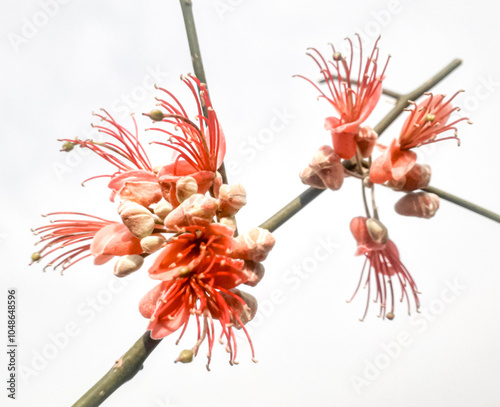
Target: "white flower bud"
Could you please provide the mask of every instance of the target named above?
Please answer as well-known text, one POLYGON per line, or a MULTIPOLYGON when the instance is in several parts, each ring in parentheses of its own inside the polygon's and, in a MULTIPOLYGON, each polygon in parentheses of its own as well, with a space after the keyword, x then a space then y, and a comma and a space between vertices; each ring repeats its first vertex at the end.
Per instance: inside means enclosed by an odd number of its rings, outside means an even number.
POLYGON ((173 210, 173 206, 167 201, 160 201, 162 202, 158 203, 154 209, 155 214, 161 219, 164 220, 167 215, 173 210))
POLYGON ((123 222, 134 236, 140 239, 150 235, 154 231, 155 222, 154 217, 148 209, 132 201, 123 201, 118 208, 118 212, 121 217, 123 222))
POLYGON ((157 251, 165 245, 166 241, 165 237, 161 235, 152 235, 146 237, 142 239, 140 243, 142 248, 145 253, 149 253, 149 254, 153 253, 157 251))
POLYGON ((230 185, 224 184, 220 186, 219 195, 219 208, 218 213, 219 217, 225 217, 235 215, 246 203, 246 192, 243 186, 240 184, 230 185))
POLYGON ((189 176, 185 176, 176 181, 176 194, 177 200, 181 203, 190 197, 198 192, 198 186, 197 182, 194 177, 189 176))
POLYGON ((144 262, 144 258, 139 255, 127 255, 119 258, 115 264, 114 268, 114 272, 115 276, 120 277, 124 277, 140 269, 144 262))

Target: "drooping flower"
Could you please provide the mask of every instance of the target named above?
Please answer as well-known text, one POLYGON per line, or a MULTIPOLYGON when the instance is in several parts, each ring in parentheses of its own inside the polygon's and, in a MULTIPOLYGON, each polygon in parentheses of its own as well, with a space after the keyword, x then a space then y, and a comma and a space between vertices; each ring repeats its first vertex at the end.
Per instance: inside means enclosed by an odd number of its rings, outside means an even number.
POLYGON ((76 263, 90 256, 94 256, 94 264, 100 265, 105 263, 115 256, 121 256, 131 254, 139 254, 143 252, 139 240, 132 235, 125 225, 87 214, 72 212, 54 212, 45 216, 65 215, 76 216, 82 216, 84 219, 60 219, 52 220, 50 224, 36 228, 32 231, 41 238, 37 244, 42 243, 43 247, 32 255, 32 263, 41 260, 55 253, 59 254, 44 267, 62 268, 62 272, 76 263))
POLYGON ((195 316, 198 329, 198 340, 192 351, 195 355, 201 343, 207 337, 209 350, 207 369, 210 362, 215 336, 213 320, 219 320, 222 331, 219 339, 226 338, 231 365, 236 362, 237 346, 233 326, 242 328, 247 336, 254 356, 253 346, 244 325, 249 314, 242 315, 244 310, 249 311, 249 305, 245 299, 234 290, 238 285, 246 282, 250 276, 243 260, 231 258, 229 254, 234 247, 233 230, 220 224, 211 224, 206 226, 187 226, 177 237, 170 239, 149 270, 151 278, 161 280, 160 284, 151 290, 141 301, 140 308, 142 315, 150 319, 148 328, 151 332, 151 337, 155 339, 166 337, 182 327, 181 338, 187 327, 191 315, 195 316))
POLYGON ((130 200, 146 207, 159 201, 162 197, 161 189, 145 150, 139 141, 137 123, 132 115, 135 131, 131 132, 116 122, 114 118, 105 110, 101 109, 104 114, 92 113, 110 126, 93 125, 99 132, 107 135, 116 140, 112 142, 91 140, 65 139, 61 141, 89 149, 115 166, 117 171, 113 174, 96 176, 87 180, 104 177, 111 177, 108 186, 112 191, 110 200, 114 201, 116 194, 123 200, 130 200))
POLYGON ((180 134, 176 134, 168 130, 156 127, 149 130, 158 131, 169 136, 168 143, 154 141, 153 143, 166 146, 174 150, 173 162, 162 167, 158 174, 158 178, 162 186, 165 198, 174 206, 179 206, 176 190, 176 183, 183 177, 190 176, 196 180, 198 188, 197 193, 204 194, 213 186, 216 197, 222 180, 217 172, 223 161, 226 149, 225 138, 210 99, 206 85, 202 83, 194 76, 190 75, 186 77, 182 77, 182 81, 188 86, 194 97, 197 105, 196 123, 190 119, 184 108, 171 92, 162 88, 158 88, 166 94, 170 100, 158 99, 161 106, 168 112, 154 117, 147 115, 155 119, 162 118, 161 122, 175 125, 176 129, 180 130, 180 134), (200 90, 199 95, 195 88, 195 84, 200 90))
POLYGON ((364 138, 358 140, 361 125, 369 116, 378 102, 382 93, 382 84, 388 60, 380 74, 377 72, 379 52, 377 40, 365 63, 363 58, 361 38, 357 35, 359 43, 359 69, 353 67, 354 52, 352 41, 347 37, 350 49, 350 55, 347 59, 331 45, 333 54, 332 60, 326 60, 318 50, 311 48, 308 54, 318 66, 328 88, 326 93, 319 88, 314 82, 302 76, 298 75, 312 84, 320 94, 319 98, 325 98, 338 113, 339 117, 328 117, 325 121, 325 129, 331 131, 334 150, 341 158, 350 159, 355 155, 358 142, 365 143, 364 138))
POLYGON ((430 93, 426 99, 418 105, 412 101, 413 108, 410 111, 410 115, 406 120, 401 131, 399 138, 393 140, 389 146, 384 148, 383 154, 374 161, 370 169, 370 181, 377 183, 383 183, 387 181, 397 181, 403 178, 414 166, 416 162, 416 153, 410 150, 412 149, 427 144, 450 139, 456 139, 459 143, 459 139, 456 134, 456 124, 469 118, 460 118, 448 124, 451 113, 460 109, 452 106, 451 102, 460 91, 452 96, 449 100, 445 101, 445 95, 434 95, 430 93), (455 135, 437 139, 438 135, 449 130, 455 130, 455 135))
POLYGON ((410 314, 410 295, 414 299, 417 312, 420 305, 417 287, 412 277, 400 259, 399 253, 394 243, 388 239, 385 227, 378 221, 361 217, 356 217, 351 222, 351 231, 358 244, 358 248, 355 254, 356 256, 365 255, 365 261, 357 288, 349 302, 355 297, 361 285, 368 291, 365 311, 361 319, 362 321, 366 317, 371 299, 371 292, 373 285, 375 289, 374 301, 380 304, 379 317, 393 319, 395 315, 394 310, 396 294, 394 290, 393 282, 399 282, 401 290, 401 302, 406 299, 408 310, 410 314))

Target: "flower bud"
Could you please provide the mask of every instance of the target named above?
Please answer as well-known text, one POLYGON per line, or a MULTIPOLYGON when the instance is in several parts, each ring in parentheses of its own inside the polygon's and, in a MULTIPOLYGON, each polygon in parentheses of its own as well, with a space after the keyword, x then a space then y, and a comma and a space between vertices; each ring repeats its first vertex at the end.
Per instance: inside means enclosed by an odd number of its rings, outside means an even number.
POLYGON ((429 219, 433 217, 439 208, 439 197, 435 194, 424 192, 420 192, 416 193, 409 193, 402 197, 395 205, 395 209, 398 214, 405 216, 412 216, 429 219))
POLYGON ((198 192, 198 186, 197 182, 193 177, 189 176, 185 176, 176 181, 176 194, 177 200, 181 203, 190 197, 198 192))
POLYGON ((389 181, 388 185, 395 190, 409 192, 420 189, 428 187, 430 181, 431 175, 431 169, 429 165, 421 164, 415 164, 409 172, 401 179, 397 181, 389 181))
POLYGON ((224 225, 228 227, 234 231, 235 229, 236 231, 237 225, 236 220, 234 216, 232 216, 228 217, 220 218, 219 223, 224 225))
POLYGON ((257 262, 249 261, 245 261, 245 264, 243 270, 248 276, 248 280, 243 284, 253 287, 257 285, 261 281, 264 276, 265 272, 265 268, 261 263, 257 262))
POLYGON ((303 184, 308 185, 314 188, 321 189, 326 189, 325 185, 319 176, 308 166, 299 173, 299 176, 303 184))
POLYGON ((114 268, 114 272, 115 276, 120 277, 124 277, 140 269, 144 262, 144 258, 139 255, 127 255, 119 258, 115 264, 114 268))
POLYGON ((237 237, 236 240, 236 244, 231 254, 232 257, 247 260, 251 260, 255 262, 260 262, 265 260, 268 254, 275 244, 275 239, 272 234, 268 230, 256 227, 254 227, 244 234, 237 237))
POLYGON ((246 192, 243 186, 239 184, 232 185, 222 184, 219 190, 219 205, 218 216, 221 217, 234 216, 246 203, 246 192))
POLYGON ((132 201, 123 201, 118 208, 118 212, 121 217, 123 222, 134 236, 140 239, 150 235, 154 231, 155 222, 154 217, 148 209, 132 201))
POLYGON ((377 133, 369 126, 362 126, 356 136, 356 141, 358 150, 363 158, 367 158, 371 156, 372 153, 378 138, 377 133))
POLYGON ((155 252, 164 246, 166 242, 166 239, 161 235, 153 235, 142 238, 140 243, 142 248, 145 253, 149 253, 150 254, 155 252))
POLYGON ((195 194, 183 202, 166 217, 164 223, 167 229, 172 230, 178 230, 186 226, 198 225, 201 226, 210 224, 216 212, 218 205, 218 200, 199 194, 195 194))
POLYGON ((191 350, 183 350, 175 361, 175 363, 179 362, 184 363, 191 363, 194 357, 194 352, 191 350))
POLYGON ((372 218, 368 218, 366 221, 366 226, 369 234, 374 243, 379 244, 383 244, 387 243, 388 239, 388 233, 386 228, 379 220, 372 218))
POLYGON ((334 190, 338 190, 342 186, 344 179, 344 168, 341 162, 341 158, 335 152, 332 147, 324 145, 325 146, 320 147, 309 164, 309 166, 322 181, 327 188, 334 190))
POLYGON ((167 201, 163 201, 159 203, 158 204, 154 209, 154 213, 161 219, 164 220, 165 218, 173 209, 172 205, 167 201))

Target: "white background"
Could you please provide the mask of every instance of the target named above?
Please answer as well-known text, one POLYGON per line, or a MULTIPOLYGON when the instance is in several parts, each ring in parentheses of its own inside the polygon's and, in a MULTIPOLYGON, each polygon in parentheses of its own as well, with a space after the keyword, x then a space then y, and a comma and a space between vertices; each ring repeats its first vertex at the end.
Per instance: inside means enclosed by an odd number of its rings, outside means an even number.
MULTIPOLYGON (((197 359, 190 365, 172 364, 180 351, 195 344, 194 332, 188 332, 179 346, 173 345, 177 335, 163 341, 136 377, 113 394, 103 405, 156 407, 288 405, 293 406, 500 406, 499 298, 500 270, 498 263, 499 225, 444 201, 434 220, 400 218, 391 208, 400 195, 377 188, 381 216, 422 293, 422 306, 428 313, 407 317, 405 304, 399 304, 394 322, 378 320, 374 303, 365 322, 357 321, 364 309, 365 291, 351 304, 345 304, 357 283, 363 260, 354 257, 355 245, 348 228, 351 218, 363 214, 358 181, 348 180, 340 192, 327 192, 275 233, 277 244, 266 263, 266 277, 257 288, 247 290, 257 297, 262 308, 250 330, 260 363, 252 364, 245 338, 239 340, 240 366, 230 367, 224 348, 216 343, 211 373, 205 370, 205 344, 197 359), (322 240, 334 242, 332 252, 320 261, 314 258, 322 240), (309 273, 293 274, 294 268, 306 266, 309 273), (403 347, 392 344, 407 333, 403 347), (454 294, 446 288, 450 283, 459 287, 454 294)), ((7 287, 18 288, 18 364, 25 372, 18 380, 17 401, 11 402, 1 390, 2 405, 70 406, 143 334, 147 323, 136 310, 139 299, 154 284, 147 276, 147 266, 127 280, 116 281, 110 264, 95 268, 89 260, 69 269, 63 277, 53 271, 42 272, 43 265, 27 266, 36 239, 28 229, 45 224, 39 214, 58 210, 81 211, 107 217, 115 216, 116 206, 109 202, 106 181, 97 180, 82 188, 79 182, 91 176, 111 172, 111 166, 96 157, 60 154, 58 138, 87 137, 92 110, 108 107, 129 127, 128 113, 149 111, 155 105, 150 70, 162 72, 158 81, 190 106, 192 101, 178 75, 193 71, 178 1, 71 1, 45 11, 39 1, 2 2, 0 15, 1 173, 1 303, 5 309, 7 287), (64 333, 69 323, 74 329, 72 338, 64 333), (25 27, 37 23, 35 34, 25 27)), ((343 38, 361 32, 369 45, 382 33, 381 56, 392 55, 384 86, 403 92, 412 90, 459 56, 465 64, 434 89, 449 94, 465 88, 458 100, 475 125, 460 124, 461 147, 450 141, 432 145, 419 156, 433 167, 432 184, 499 212, 497 153, 500 147, 498 125, 500 73, 498 48, 500 5, 492 1, 290 1, 196 0, 195 14, 206 73, 213 101, 228 140, 227 161, 237 168, 229 173, 231 181, 245 184, 249 203, 238 215, 240 230, 259 224, 304 189, 296 175, 320 145, 331 143, 322 121, 334 112, 326 102, 316 102, 316 91, 293 73, 317 78, 317 70, 304 51, 312 45, 327 53, 327 42, 343 44, 343 38), (272 136, 266 129, 279 110, 294 116, 272 136), (259 150, 248 144, 257 137, 259 150)), ((368 122, 373 125, 392 107, 385 96, 368 122)), ((165 148, 153 146, 151 155, 159 165, 170 157, 165 148)), ((389 128, 382 141, 397 135, 401 120, 389 128)), ((6 343, 6 319, 3 311, 0 343, 6 343)), ((8 372, 2 351, 2 383, 8 372)))

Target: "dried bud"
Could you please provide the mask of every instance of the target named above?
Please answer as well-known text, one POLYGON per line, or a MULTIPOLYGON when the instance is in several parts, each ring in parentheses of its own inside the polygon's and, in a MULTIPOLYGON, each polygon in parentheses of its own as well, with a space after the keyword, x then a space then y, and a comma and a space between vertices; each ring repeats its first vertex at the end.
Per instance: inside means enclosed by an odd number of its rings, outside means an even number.
POLYGON ((161 235, 153 235, 142 238, 140 243, 142 248, 145 253, 149 253, 150 254, 155 252, 164 246, 166 242, 166 239, 161 235))
POLYGON ((161 110, 157 109, 153 109, 149 114, 144 114, 149 117, 154 121, 160 121, 164 118, 164 114, 161 110))
POLYGON ((372 153, 378 138, 377 133, 369 126, 362 126, 356 136, 356 141, 358 150, 363 158, 367 158, 371 156, 372 153))
POLYGON ((303 184, 308 185, 314 188, 321 189, 326 189, 325 185, 319 176, 308 166, 299 173, 299 176, 303 184))
POLYGON ((251 260, 256 262, 260 262, 266 259, 268 254, 275 244, 275 239, 272 234, 268 230, 256 227, 250 230, 246 233, 237 237, 236 240, 236 245, 231 255, 232 257, 247 260, 251 260))
POLYGON ((148 209, 132 201, 123 201, 118 208, 118 212, 121 217, 123 222, 134 236, 140 239, 150 235, 154 231, 155 221, 153 215, 148 209))
POLYGON ((389 181, 388 185, 395 190, 410 192, 419 189, 425 188, 429 186, 431 175, 431 169, 429 165, 421 164, 415 164, 411 170, 399 181, 389 181))
POLYGON ((324 145, 320 147, 310 162, 309 166, 319 177, 327 188, 334 190, 338 190, 342 186, 344 179, 344 168, 341 162, 341 158, 335 152, 332 147, 324 145))
POLYGON ((191 363, 194 357, 194 352, 191 350, 183 350, 175 361, 175 363, 179 362, 184 363, 191 363))
POLYGON ((239 184, 232 185, 222 184, 219 190, 219 205, 218 216, 221 217, 234 216, 246 203, 246 192, 243 186, 239 184))
POLYGON ((435 194, 424 192, 420 192, 416 193, 409 193, 402 197, 395 205, 395 209, 398 214, 405 216, 412 216, 429 219, 433 217, 439 208, 439 197, 435 194))
POLYGON ((114 272, 115 276, 120 277, 124 277, 140 269, 144 262, 144 258, 139 255, 127 255, 119 258, 115 264, 114 268, 114 272))
POLYGON ((229 216, 231 217, 225 217, 220 219, 219 222, 220 223, 232 229, 232 230, 236 230, 237 226, 236 220, 234 216, 229 216))
POLYGON ((265 272, 265 268, 261 263, 257 262, 249 261, 245 261, 245 264, 243 270, 248 276, 248 280, 243 284, 253 287, 257 285, 261 281, 264 276, 265 272))
POLYGON ((386 228, 379 220, 372 218, 368 218, 366 221, 366 226, 369 234, 374 243, 379 244, 383 244, 387 243, 388 239, 388 232, 386 228))
POLYGON ((210 224, 216 212, 218 205, 218 200, 199 194, 195 194, 183 202, 166 217, 164 223, 167 229, 172 230, 178 230, 186 226, 198 225, 201 226, 210 224))
POLYGON ((181 203, 190 197, 198 192, 198 186, 197 182, 193 177, 189 176, 185 176, 176 181, 176 194, 177 200, 181 203))
POLYGON ((63 143, 61 151, 68 152, 69 152, 73 150, 75 144, 73 142, 67 141, 63 143))
POLYGON ((236 298, 232 295, 221 292, 221 294, 232 311, 231 321, 237 329, 241 329, 241 325, 238 320, 239 319, 243 325, 244 325, 253 319, 256 314, 258 308, 258 304, 256 299, 251 295, 238 289, 234 288, 229 291, 241 298, 245 302, 245 306, 236 298))
POLYGON ((173 210, 173 206, 167 201, 163 201, 159 203, 158 204, 154 209, 154 213, 161 219, 164 220, 167 215, 173 210))

